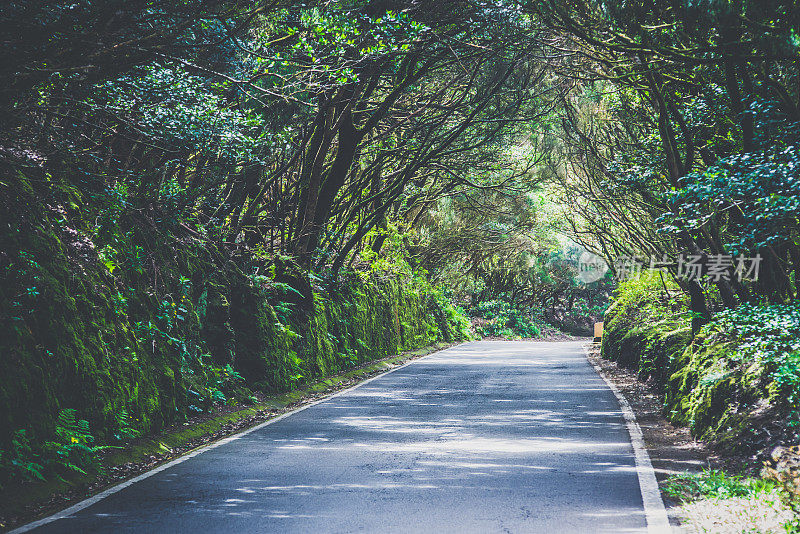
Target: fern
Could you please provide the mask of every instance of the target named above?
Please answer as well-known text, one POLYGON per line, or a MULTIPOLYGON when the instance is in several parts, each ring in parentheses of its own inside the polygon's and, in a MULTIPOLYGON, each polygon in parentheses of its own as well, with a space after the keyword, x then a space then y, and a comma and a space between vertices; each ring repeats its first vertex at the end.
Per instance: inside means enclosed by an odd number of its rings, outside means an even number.
POLYGON ((274 309, 278 318, 282 324, 288 324, 288 320, 292 312, 292 305, 293 304, 289 303, 280 302, 273 305, 273 309, 274 309))
POLYGON ((44 447, 52 456, 49 462, 56 472, 63 471, 87 474, 87 469, 98 472, 100 468, 98 453, 109 447, 93 445, 95 439, 90 430, 88 421, 77 418, 77 413, 75 409, 62 409, 57 418, 55 433, 56 440, 46 442, 44 447))
POLYGON ((302 293, 290 285, 285 283, 279 282, 273 282, 271 287, 280 293, 284 294, 293 293, 298 296, 303 297, 302 293))
POLYGON ((88 421, 77 419, 77 411, 74 409, 62 409, 59 413, 57 421, 56 432, 57 436, 66 440, 78 441, 82 443, 90 443, 94 441, 94 437, 90 434, 88 421))
POLYGON ((116 417, 117 429, 113 436, 116 441, 124 441, 138 437, 140 434, 136 429, 131 426, 131 419, 127 410, 123 408, 117 412, 116 417))
POLYGON ((42 471, 45 468, 39 462, 37 455, 33 452, 29 439, 25 430, 21 429, 14 432, 11 443, 11 447, 9 451, 0 450, 0 480, 19 478, 23 480, 30 480, 34 479, 45 480, 42 471))

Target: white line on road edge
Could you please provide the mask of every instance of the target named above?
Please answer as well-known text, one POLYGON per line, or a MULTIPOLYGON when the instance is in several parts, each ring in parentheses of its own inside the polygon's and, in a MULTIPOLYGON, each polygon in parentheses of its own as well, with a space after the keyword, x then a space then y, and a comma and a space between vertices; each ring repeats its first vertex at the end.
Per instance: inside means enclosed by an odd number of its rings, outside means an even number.
POLYGON ((648 534, 668 534, 674 532, 671 528, 653 467, 644 441, 642 432, 638 424, 634 413, 629 403, 614 384, 606 377, 601 368, 594 363, 588 356, 588 349, 584 346, 584 351, 589 362, 594 368, 597 373, 605 382, 617 398, 629 433, 634 452, 636 469, 645 512, 648 534))
POLYGON ((350 387, 290 411, 233 435, 229 436, 204 447, 199 448, 135 477, 107 489, 91 497, 77 503, 57 513, 19 527, 6 534, 21 534, 58 520, 66 518, 134 484, 207 451, 228 443, 306 409, 344 394, 369 383, 374 380, 401 369, 428 356, 457 347, 464 343, 460 343, 411 360, 399 366, 395 367, 350 387))

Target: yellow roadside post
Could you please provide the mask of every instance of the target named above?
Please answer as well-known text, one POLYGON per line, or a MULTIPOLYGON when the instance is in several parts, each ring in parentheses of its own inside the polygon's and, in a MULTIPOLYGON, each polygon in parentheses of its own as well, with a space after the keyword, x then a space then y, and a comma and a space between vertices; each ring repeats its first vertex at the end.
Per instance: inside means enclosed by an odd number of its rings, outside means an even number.
POLYGON ((598 322, 594 324, 594 337, 593 341, 596 342, 600 342, 602 338, 603 332, 603 322, 598 322))

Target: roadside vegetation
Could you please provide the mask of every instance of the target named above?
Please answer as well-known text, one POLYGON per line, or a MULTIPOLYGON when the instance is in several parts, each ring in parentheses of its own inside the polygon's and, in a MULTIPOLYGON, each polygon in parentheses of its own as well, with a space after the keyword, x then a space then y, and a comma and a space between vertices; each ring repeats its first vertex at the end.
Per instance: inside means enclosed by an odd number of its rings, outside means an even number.
POLYGON ((788 496, 773 481, 754 478, 743 478, 739 476, 730 476, 719 470, 708 469, 699 473, 673 476, 664 486, 665 492, 682 503, 678 512, 682 519, 690 523, 697 532, 706 533, 732 533, 753 532, 775 534, 798 531, 788 496))
POLYGON ((593 323, 605 319, 602 355, 632 369, 664 394, 668 417, 721 450, 770 462, 773 449, 800 441, 800 180, 799 9, 791 2, 528 1, 348 2, 188 2, 7 2, 0 10, 3 31, 0 101, 0 479, 3 488, 99 472, 101 453, 197 415, 256 403, 259 396, 284 393, 403 351, 476 337, 515 339, 591 335, 593 323), (588 281, 578 277, 587 250, 603 258, 611 270, 588 281))
MULTIPOLYGON (((797 485, 797 470, 775 456, 800 441, 798 416, 799 352, 800 194, 800 124, 797 63, 800 14, 795 4, 782 2, 592 3, 564 3, 538 2, 538 13, 563 32, 578 59, 562 65, 563 72, 590 71, 592 80, 565 100, 560 124, 553 130, 547 168, 551 180, 558 184, 572 239, 603 255, 618 277, 627 279, 618 286, 605 317, 602 355, 631 369, 664 395, 664 412, 674 424, 688 426, 694 436, 712 445, 717 452, 740 459, 740 468, 757 477, 766 461, 765 477, 783 479, 783 488, 797 485)), ((709 472, 684 479, 700 493, 723 499, 719 491, 735 491, 730 497, 763 502, 769 482, 740 480, 709 472)), ((742 525, 708 527, 711 532, 763 531, 742 525)), ((792 493, 780 490, 785 506, 794 510, 792 493)))
POLYGON ((685 503, 679 514, 702 532, 773 532, 798 532, 797 513, 800 509, 800 458, 796 449, 786 447, 800 441, 797 400, 800 393, 798 377, 797 341, 800 323, 796 302, 781 304, 742 304, 734 309, 721 309, 693 337, 688 299, 673 281, 664 279, 662 273, 648 272, 638 277, 622 282, 615 292, 614 301, 606 314, 602 353, 604 357, 636 371, 639 377, 663 396, 665 416, 675 425, 688 427, 693 436, 711 445, 718 454, 737 459, 735 471, 747 473, 753 478, 727 475, 719 469, 677 476, 665 485, 665 492, 685 503))

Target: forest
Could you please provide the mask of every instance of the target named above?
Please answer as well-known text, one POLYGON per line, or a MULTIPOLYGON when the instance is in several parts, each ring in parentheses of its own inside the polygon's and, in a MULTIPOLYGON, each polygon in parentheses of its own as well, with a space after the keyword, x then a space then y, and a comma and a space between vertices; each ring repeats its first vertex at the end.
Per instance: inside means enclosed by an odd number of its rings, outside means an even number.
POLYGON ((800 5, 788 0, 444 0, 252 1, 230 0, 91 0, 40 2, 9 0, 1 6, 0 104, 0 481, 4 490, 97 475, 113 451, 186 419, 251 405, 406 351, 476 338, 549 339, 591 336, 593 323, 604 321, 602 356, 629 368, 663 395, 668 418, 724 451, 767 459, 773 446, 797 444, 800 409, 800 5), (585 251, 602 258, 610 270, 588 284, 576 275, 585 251))

